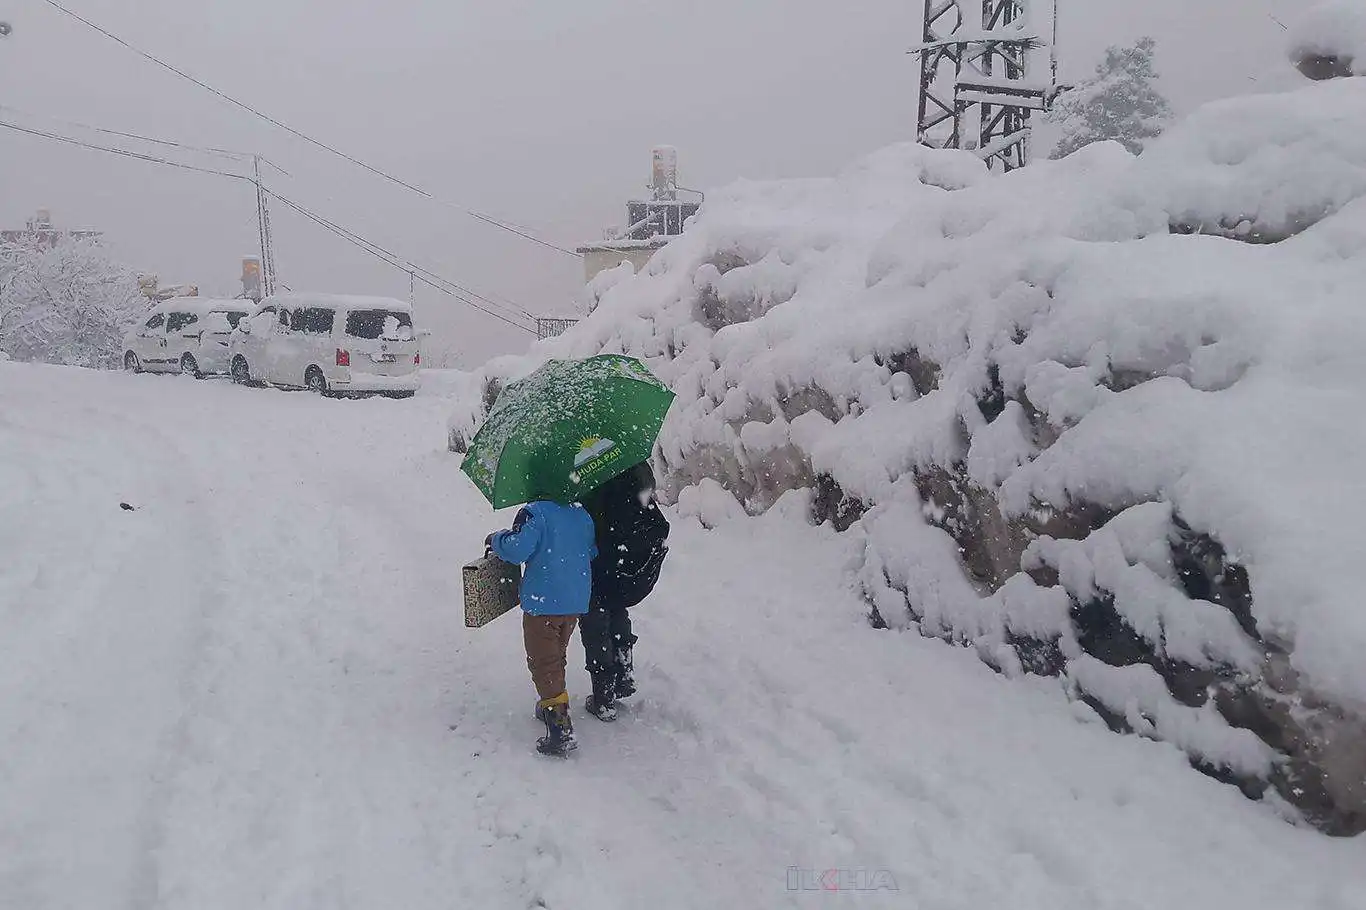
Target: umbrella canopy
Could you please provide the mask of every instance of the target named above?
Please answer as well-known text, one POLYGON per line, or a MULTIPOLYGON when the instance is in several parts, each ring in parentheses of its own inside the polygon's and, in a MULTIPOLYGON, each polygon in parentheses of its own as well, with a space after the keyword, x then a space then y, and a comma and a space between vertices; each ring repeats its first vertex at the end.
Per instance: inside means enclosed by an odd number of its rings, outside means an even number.
POLYGON ((505 388, 470 445, 461 467, 496 509, 539 499, 571 503, 624 471, 649 458, 674 394, 637 359, 616 355, 601 355, 583 360, 552 360, 524 379, 505 388))

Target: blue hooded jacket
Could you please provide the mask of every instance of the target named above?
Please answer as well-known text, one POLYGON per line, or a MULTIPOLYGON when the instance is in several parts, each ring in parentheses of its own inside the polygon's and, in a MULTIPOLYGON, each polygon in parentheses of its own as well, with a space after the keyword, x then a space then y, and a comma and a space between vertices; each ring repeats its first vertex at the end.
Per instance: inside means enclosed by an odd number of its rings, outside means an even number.
POLYGON ((591 516, 580 504, 564 505, 547 501, 527 503, 518 514, 512 530, 499 531, 491 536, 490 544, 495 554, 506 562, 524 564, 521 592, 521 605, 524 612, 534 616, 582 615, 588 611, 592 581, 591 564, 596 555, 595 530, 591 516))

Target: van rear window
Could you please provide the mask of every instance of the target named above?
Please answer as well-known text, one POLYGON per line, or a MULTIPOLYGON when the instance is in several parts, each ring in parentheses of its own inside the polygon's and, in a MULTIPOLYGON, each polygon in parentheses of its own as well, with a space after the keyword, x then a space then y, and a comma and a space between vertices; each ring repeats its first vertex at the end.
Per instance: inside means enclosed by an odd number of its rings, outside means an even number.
POLYGON ((333 310, 321 308, 301 308, 293 311, 291 318, 291 330, 311 334, 331 334, 334 325, 335 315, 333 310))
POLYGON ((385 310, 355 310, 347 315, 346 334, 354 338, 373 340, 383 337, 391 337, 395 340, 407 340, 413 338, 411 313, 385 310))

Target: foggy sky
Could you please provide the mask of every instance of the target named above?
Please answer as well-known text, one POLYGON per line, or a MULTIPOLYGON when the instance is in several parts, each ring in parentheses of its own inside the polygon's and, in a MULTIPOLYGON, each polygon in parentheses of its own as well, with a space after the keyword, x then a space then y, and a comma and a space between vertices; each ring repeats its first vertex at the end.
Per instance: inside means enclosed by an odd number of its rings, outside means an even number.
MULTIPOLYGON (((653 144, 678 146, 681 183, 705 189, 739 179, 826 175, 879 146, 914 138, 917 71, 906 49, 919 39, 920 0, 384 0, 62 0, 79 13, 285 122, 428 189, 452 206, 424 200, 338 161, 159 69, 36 0, 0 0, 0 17, 15 25, 15 35, 0 42, 0 104, 35 114, 267 155, 291 173, 267 175, 276 190, 465 286, 535 313, 565 311, 582 275, 579 261, 488 227, 463 214, 464 208, 487 212, 571 248, 622 222, 625 199, 644 190, 653 144)), ((51 208, 59 225, 102 229, 119 258, 172 282, 197 282, 204 293, 236 294, 240 258, 257 248, 255 197, 249 184, 118 159, 0 130, 0 227, 20 226, 39 207, 51 208)), ((1291 22, 1306 0, 1062 0, 1060 53, 1064 80, 1089 74, 1105 45, 1157 36, 1164 88, 1180 112, 1209 99, 1266 88, 1283 81, 1281 21, 1291 22)), ((408 296, 408 278, 276 205, 273 214, 281 278, 295 289, 408 296)), ((419 316, 467 365, 525 344, 527 336, 419 286, 419 316)), ((111 139, 2 110, 1 117, 107 144, 111 139)), ((228 160, 172 153, 174 158, 210 167, 239 167, 228 160)))

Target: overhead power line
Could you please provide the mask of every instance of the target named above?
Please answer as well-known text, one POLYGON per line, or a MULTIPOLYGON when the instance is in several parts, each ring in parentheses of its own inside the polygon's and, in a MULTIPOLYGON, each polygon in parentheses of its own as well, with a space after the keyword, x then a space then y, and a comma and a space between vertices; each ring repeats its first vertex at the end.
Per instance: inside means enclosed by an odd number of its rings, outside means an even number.
POLYGON ((137 47, 115 34, 54 0, 44 0, 51 7, 90 28, 137 55, 262 120, 312 145, 367 171, 372 174, 430 200, 457 210, 470 217, 545 247, 578 258, 578 253, 557 245, 491 216, 441 199, 424 189, 347 153, 283 122, 224 92, 152 54, 137 47))
POLYGON ((40 119, 68 127, 86 130, 106 135, 131 139, 181 150, 202 153, 237 160, 248 160, 252 154, 205 146, 196 146, 185 143, 100 127, 78 121, 36 114, 0 102, 0 110, 15 115, 40 119))
POLYGON ((47 131, 23 126, 0 119, 0 127, 14 131, 92 150, 194 172, 254 182, 253 178, 247 175, 193 165, 123 149, 91 143, 71 137, 47 131))
MULTIPOLYGON (((79 121, 38 114, 0 103, 0 110, 25 117, 41 119, 78 129, 90 130, 102 134, 145 142, 184 151, 218 155, 232 160, 245 162, 258 158, 286 176, 291 176, 288 171, 261 155, 253 153, 192 144, 97 126, 79 121)), ((491 306, 505 310, 516 317, 535 319, 529 312, 512 301, 499 295, 488 296, 472 289, 450 282, 456 289, 491 306)))
POLYGON ((291 176, 287 170, 259 153, 255 153, 208 146, 199 146, 188 143, 103 127, 79 121, 35 113, 0 103, 0 110, 23 117, 43 120, 71 128, 86 130, 105 135, 133 140, 187 152, 199 153, 244 162, 257 158, 285 176, 291 176))
POLYGON ((427 269, 421 267, 345 227, 314 212, 273 190, 266 189, 267 194, 291 210, 397 269, 407 272, 419 281, 519 330, 534 334, 534 329, 516 322, 503 314, 479 305, 465 295, 465 289, 427 269))
POLYGON ((84 141, 76 138, 0 120, 0 128, 108 154, 198 173, 240 180, 253 184, 270 196, 307 219, 340 236, 395 268, 413 275, 415 279, 473 308, 520 330, 534 334, 534 329, 518 323, 508 316, 480 305, 470 298, 475 297, 496 306, 494 302, 428 269, 418 265, 342 226, 321 216, 258 182, 253 176, 187 164, 156 156, 84 141))
MULTIPOLYGON (((529 311, 514 301, 503 295, 492 292, 482 293, 471 288, 453 282, 449 282, 453 288, 461 293, 478 300, 490 306, 503 310, 514 318, 520 319, 533 320, 537 318, 529 311)), ((310 197, 319 198, 332 205, 339 205, 337 200, 325 194, 311 193, 310 197)), ((430 275, 436 274, 433 270, 417 263, 416 268, 425 271, 430 275)))

